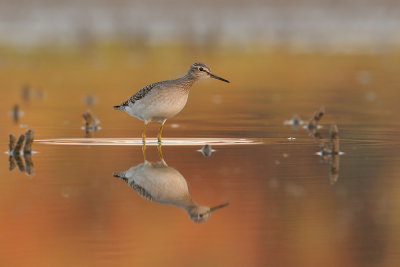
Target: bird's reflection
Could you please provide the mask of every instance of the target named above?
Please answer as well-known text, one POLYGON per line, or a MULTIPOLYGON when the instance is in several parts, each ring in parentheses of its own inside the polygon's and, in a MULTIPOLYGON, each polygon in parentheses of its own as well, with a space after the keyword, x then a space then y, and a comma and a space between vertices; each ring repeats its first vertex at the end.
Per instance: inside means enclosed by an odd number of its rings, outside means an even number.
POLYGON ((186 180, 179 171, 167 165, 162 155, 161 145, 159 148, 160 161, 156 162, 147 161, 145 155, 145 147, 143 148, 144 156, 144 162, 140 164, 133 166, 126 171, 116 172, 113 175, 123 180, 134 190, 140 195, 146 199, 164 204, 174 205, 184 209, 188 214, 191 220, 197 223, 206 222, 209 218, 211 213, 221 208, 226 207, 230 203, 226 203, 212 207, 204 206, 200 205, 191 197, 186 180))

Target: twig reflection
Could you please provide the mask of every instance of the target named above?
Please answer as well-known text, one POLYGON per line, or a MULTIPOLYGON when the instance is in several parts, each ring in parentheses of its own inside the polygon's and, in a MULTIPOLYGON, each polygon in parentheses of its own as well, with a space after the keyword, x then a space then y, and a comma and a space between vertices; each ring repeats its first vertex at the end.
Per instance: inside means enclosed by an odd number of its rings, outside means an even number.
POLYGON ((316 154, 320 155, 324 160, 329 162, 330 167, 329 178, 330 182, 332 185, 336 183, 338 181, 339 177, 339 173, 340 155, 343 155, 343 152, 340 152, 339 147, 339 133, 337 125, 332 125, 330 129, 330 140, 329 144, 323 144, 321 151, 316 154))
POLYGON ((17 141, 15 135, 10 134, 9 139, 9 152, 8 150, 9 158, 9 170, 11 171, 17 167, 18 167, 19 171, 24 172, 30 176, 33 172, 32 149, 32 144, 34 139, 33 130, 28 130, 25 134, 20 136, 17 141))
MULTIPOLYGON (((326 108, 322 107, 317 110, 304 127, 308 132, 311 137, 317 142, 321 150, 316 154, 322 157, 325 162, 329 162, 330 167, 329 178, 331 185, 335 184, 339 180, 339 175, 340 155, 345 154, 342 152, 340 152, 339 135, 338 127, 336 125, 332 125, 330 129, 330 142, 325 142, 322 135, 320 131, 321 127, 320 122, 325 113, 325 109, 326 108)), ((298 125, 304 124, 295 114, 291 120, 284 121, 284 125, 292 125, 293 129, 297 129, 298 125)), ((292 137, 287 138, 291 141, 296 140, 292 137)))

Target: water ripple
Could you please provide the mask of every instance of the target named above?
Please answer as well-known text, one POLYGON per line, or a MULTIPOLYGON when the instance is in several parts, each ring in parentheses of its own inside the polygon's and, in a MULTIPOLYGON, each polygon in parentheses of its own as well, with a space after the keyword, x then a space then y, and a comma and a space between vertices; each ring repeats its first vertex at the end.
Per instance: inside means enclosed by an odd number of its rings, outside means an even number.
MULTIPOLYGON (((62 138, 60 139, 48 139, 36 140, 36 143, 46 144, 53 145, 81 145, 104 146, 142 146, 143 144, 141 138, 62 138)), ((207 144, 215 146, 230 145, 254 145, 266 143, 262 139, 252 138, 185 138, 164 138, 162 144, 164 146, 196 146, 203 145, 207 144)), ((158 145, 157 139, 146 139, 146 145, 158 145)))

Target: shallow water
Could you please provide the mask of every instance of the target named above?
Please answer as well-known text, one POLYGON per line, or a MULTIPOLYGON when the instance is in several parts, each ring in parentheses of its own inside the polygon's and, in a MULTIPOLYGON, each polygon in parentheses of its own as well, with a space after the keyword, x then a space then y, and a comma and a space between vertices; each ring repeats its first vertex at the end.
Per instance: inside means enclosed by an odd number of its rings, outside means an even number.
MULTIPOLYGON (((133 80, 127 75, 111 92, 104 89, 123 76, 118 74, 102 75, 111 69, 108 65, 93 75, 90 64, 80 68, 81 74, 72 67, 47 63, 36 69, 33 64, 22 67, 16 63, 6 68, 0 80, 6 89, 0 90, 2 150, 7 152, 7 134, 19 135, 26 131, 19 124, 27 124, 35 130, 33 173, 29 175, 16 169, 10 172, 6 153, 0 160, 1 189, 0 200, 0 260, 4 265, 79 266, 137 265, 219 266, 393 266, 399 263, 400 230, 399 165, 399 109, 397 105, 400 71, 394 61, 383 57, 327 56, 330 60, 320 60, 311 55, 302 57, 287 55, 273 58, 288 62, 287 66, 278 65, 272 74, 258 75, 264 71, 256 66, 254 77, 247 67, 222 68, 227 62, 213 68, 217 74, 232 80, 230 85, 209 81, 196 85, 185 110, 166 124, 162 153, 168 167, 158 168, 159 181, 170 182, 171 174, 182 183, 186 182, 191 196, 198 204, 211 207, 229 202, 229 206, 216 210, 205 223, 194 223, 184 208, 145 199, 121 179, 113 177, 113 173, 125 171, 144 162, 140 138, 142 123, 110 108, 132 94, 132 82, 143 85, 153 80, 144 77, 133 80), (321 121, 323 139, 315 139, 302 127, 295 129, 282 123, 296 113, 307 121, 320 106, 325 106, 326 112, 321 121), (321 143, 329 142, 329 126, 334 123, 338 125, 342 155, 324 159, 317 155, 321 143), (102 129, 93 133, 91 138, 85 138, 82 115, 88 108, 99 118, 102 129), (18 89, 25 79, 33 79, 33 90, 44 90, 44 98, 21 101, 18 89), (14 103, 20 103, 25 115, 15 124, 7 113, 14 103), (86 93, 93 93, 98 101, 89 108, 82 101, 86 93), (198 151, 207 142, 215 151, 206 158, 198 151), (56 74, 70 68, 65 77, 56 74)), ((151 125, 148 132, 149 144, 146 149, 146 159, 150 162, 161 161, 155 141, 158 125, 151 125)), ((121 65, 122 73, 126 75, 132 67, 121 65)), ((162 193, 176 188, 172 186, 160 188, 162 193)), ((187 71, 178 64, 174 69, 187 71)), ((164 70, 164 78, 172 75, 164 70)))

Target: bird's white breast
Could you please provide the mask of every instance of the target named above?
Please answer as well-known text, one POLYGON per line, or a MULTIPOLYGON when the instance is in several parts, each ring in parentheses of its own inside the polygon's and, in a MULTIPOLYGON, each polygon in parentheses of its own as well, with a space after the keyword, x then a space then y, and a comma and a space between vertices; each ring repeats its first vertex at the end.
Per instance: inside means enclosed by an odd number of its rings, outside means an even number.
POLYGON ((152 92, 142 99, 137 101, 128 107, 127 112, 131 115, 144 121, 157 121, 161 122, 176 115, 183 109, 187 102, 188 97, 188 93, 181 90, 177 90, 171 89, 167 90, 159 89, 152 92))
POLYGON ((179 204, 180 200, 186 199, 189 195, 188 188, 186 181, 182 175, 178 171, 173 168, 167 166, 157 167, 154 166, 150 163, 146 162, 134 167, 129 170, 130 174, 129 180, 132 180, 151 194, 155 201, 156 201, 168 204, 179 204))

